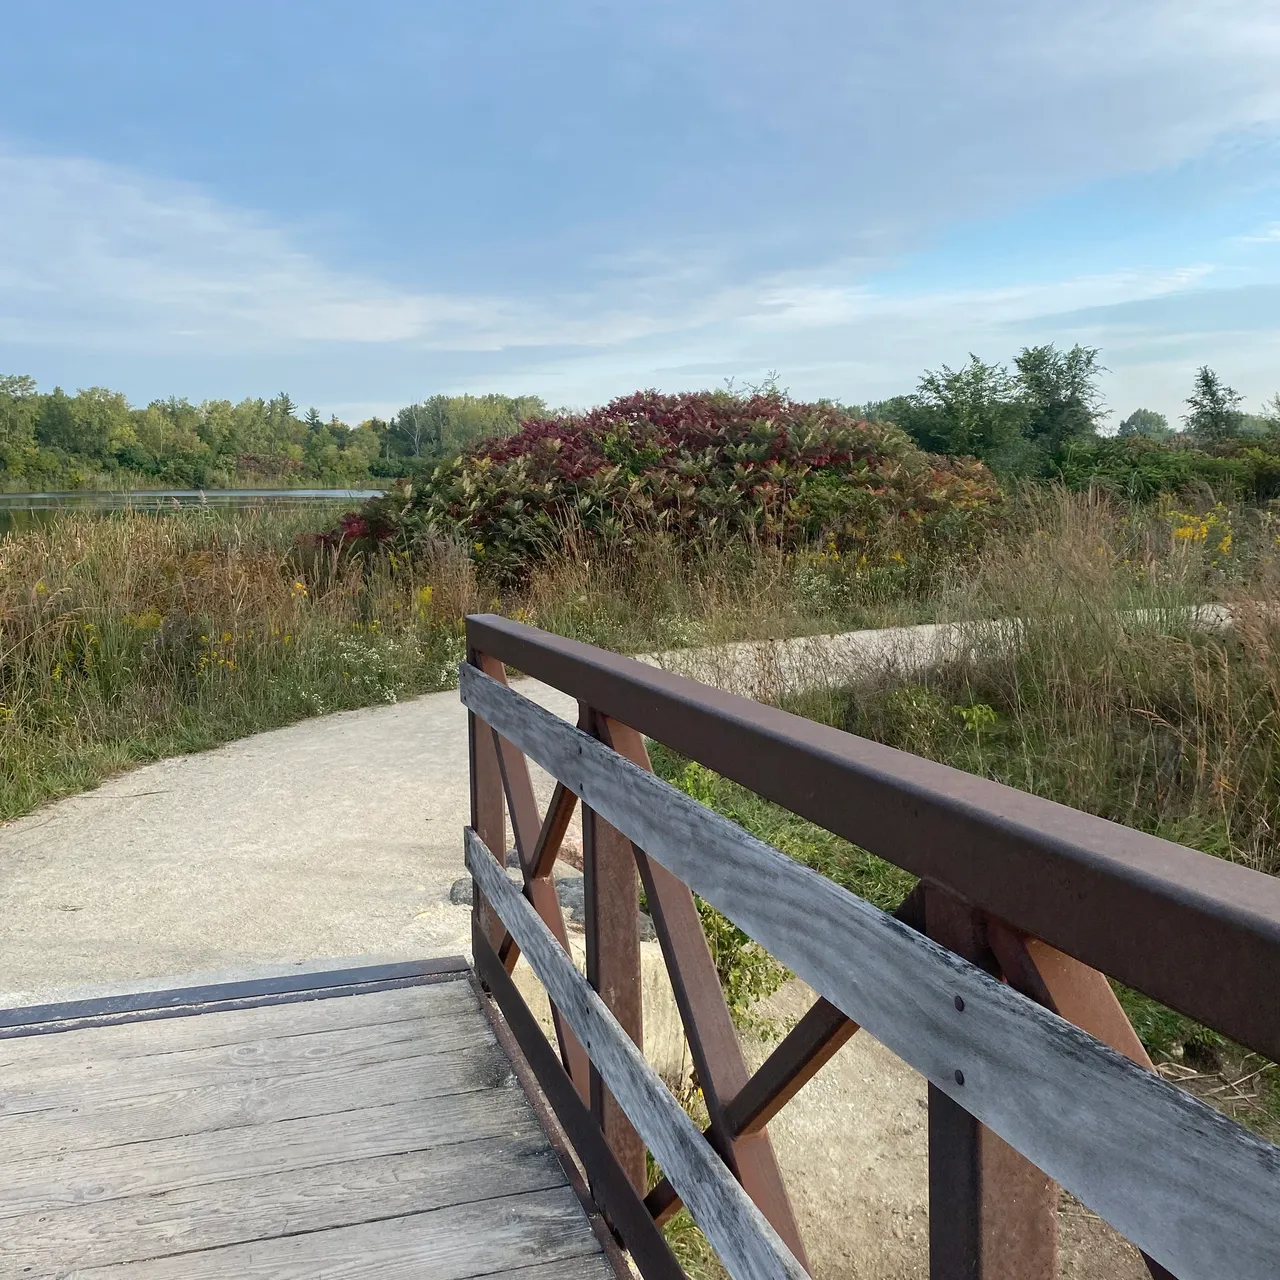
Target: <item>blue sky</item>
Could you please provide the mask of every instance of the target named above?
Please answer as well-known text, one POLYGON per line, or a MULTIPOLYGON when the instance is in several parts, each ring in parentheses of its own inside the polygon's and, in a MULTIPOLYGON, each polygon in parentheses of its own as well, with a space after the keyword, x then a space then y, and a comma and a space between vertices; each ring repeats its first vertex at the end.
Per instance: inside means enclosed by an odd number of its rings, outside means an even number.
POLYGON ((794 394, 864 400, 911 389, 925 367, 1007 357, 1029 341, 1102 347, 1108 400, 1119 416, 1142 404, 1176 416, 1197 365, 1210 363, 1255 405, 1280 389, 1280 14, 1274 0, 1167 0, 808 2, 469 0, 465 3, 77 3, 10 1, 0 36, 0 371, 33 373, 43 386, 112 385, 140 403, 157 396, 267 396, 280 389, 351 422, 437 391, 537 391, 556 404, 586 405, 645 385, 674 389, 756 380, 772 369, 794 394))

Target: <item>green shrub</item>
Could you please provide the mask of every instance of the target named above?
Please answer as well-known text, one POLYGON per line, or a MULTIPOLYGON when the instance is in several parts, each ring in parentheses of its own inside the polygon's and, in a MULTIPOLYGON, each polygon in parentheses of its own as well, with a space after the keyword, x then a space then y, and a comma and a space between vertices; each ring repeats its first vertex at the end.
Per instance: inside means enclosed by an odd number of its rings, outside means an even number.
POLYGON ((667 395, 643 391, 582 415, 529 420, 516 435, 487 442, 437 468, 429 481, 376 500, 332 533, 331 540, 368 548, 391 539, 412 543, 443 535, 464 541, 495 583, 510 581, 560 548, 568 537, 584 557, 625 546, 641 535, 666 535, 691 548, 747 538, 760 546, 790 548, 823 543, 837 556, 905 566, 935 550, 973 547, 997 517, 1001 492, 981 463, 925 455, 898 428, 859 421, 835 404, 795 402, 776 391, 745 396, 725 392, 667 395))
POLYGON ((1055 459, 1055 470, 1062 481, 1071 489, 1101 488, 1116 496, 1136 501, 1148 501, 1160 495, 1199 489, 1257 497, 1270 496, 1280 490, 1280 455, 1269 454, 1258 448, 1229 445, 1212 453, 1189 446, 1184 440, 1160 441, 1138 435, 1124 437, 1070 441, 1055 459))

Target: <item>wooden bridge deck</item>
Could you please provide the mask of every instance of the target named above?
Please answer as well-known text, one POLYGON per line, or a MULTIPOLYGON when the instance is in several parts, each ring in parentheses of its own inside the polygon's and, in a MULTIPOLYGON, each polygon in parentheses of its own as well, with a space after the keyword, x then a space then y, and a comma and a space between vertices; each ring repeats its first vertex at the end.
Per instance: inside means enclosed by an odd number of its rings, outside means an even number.
POLYGON ((0 1013, 0 1276, 162 1280, 172 1277, 510 1277, 515 1280, 608 1280, 616 1275, 583 1204, 496 1036, 462 961, 351 970, 0 1013))

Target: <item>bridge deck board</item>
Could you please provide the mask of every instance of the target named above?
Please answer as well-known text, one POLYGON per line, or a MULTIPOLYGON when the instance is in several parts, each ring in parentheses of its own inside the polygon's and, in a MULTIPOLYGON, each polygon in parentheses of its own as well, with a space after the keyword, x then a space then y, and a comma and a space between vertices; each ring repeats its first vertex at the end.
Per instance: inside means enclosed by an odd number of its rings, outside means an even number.
POLYGON ((130 1022, 128 1002, 57 1009, 0 1047, 0 1277, 195 1277, 520 1276, 608 1280, 616 1272, 461 968, 422 977, 421 985, 379 984, 375 968, 359 980, 280 992, 251 984, 207 989, 177 1011, 142 1011, 130 1022))

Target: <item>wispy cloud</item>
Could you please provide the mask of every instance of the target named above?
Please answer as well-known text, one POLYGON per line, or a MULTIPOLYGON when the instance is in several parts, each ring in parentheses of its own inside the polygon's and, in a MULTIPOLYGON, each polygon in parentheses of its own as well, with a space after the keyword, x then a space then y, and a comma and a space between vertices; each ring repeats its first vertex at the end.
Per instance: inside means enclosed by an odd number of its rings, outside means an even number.
POLYGON ((1046 283, 907 295, 879 292, 858 281, 860 263, 836 262, 788 273, 765 273, 728 282, 714 253, 675 261, 658 255, 640 255, 607 263, 596 280, 573 291, 530 298, 404 290, 367 275, 333 268, 298 246, 297 236, 252 212, 226 205, 193 188, 152 182, 138 175, 85 160, 9 154, 0 155, 0 189, 23 194, 0 203, 0 329, 10 341, 130 349, 288 350, 315 344, 377 344, 446 351, 478 351, 530 347, 614 347, 721 326, 729 332, 788 333, 886 319, 925 322, 963 313, 970 324, 998 323, 1018 317, 1159 296, 1200 284, 1212 268, 1198 264, 1167 271, 1123 271, 1046 283))
POLYGON ((153 181, 131 172, 84 159, 34 156, 8 152, 0 159, 0 324, 8 340, 120 348, 211 344, 219 351, 316 343, 444 342, 461 348, 499 344, 522 320, 515 305, 493 297, 407 292, 360 274, 335 270, 297 246, 296 238, 260 215, 222 203, 193 187, 153 181))

